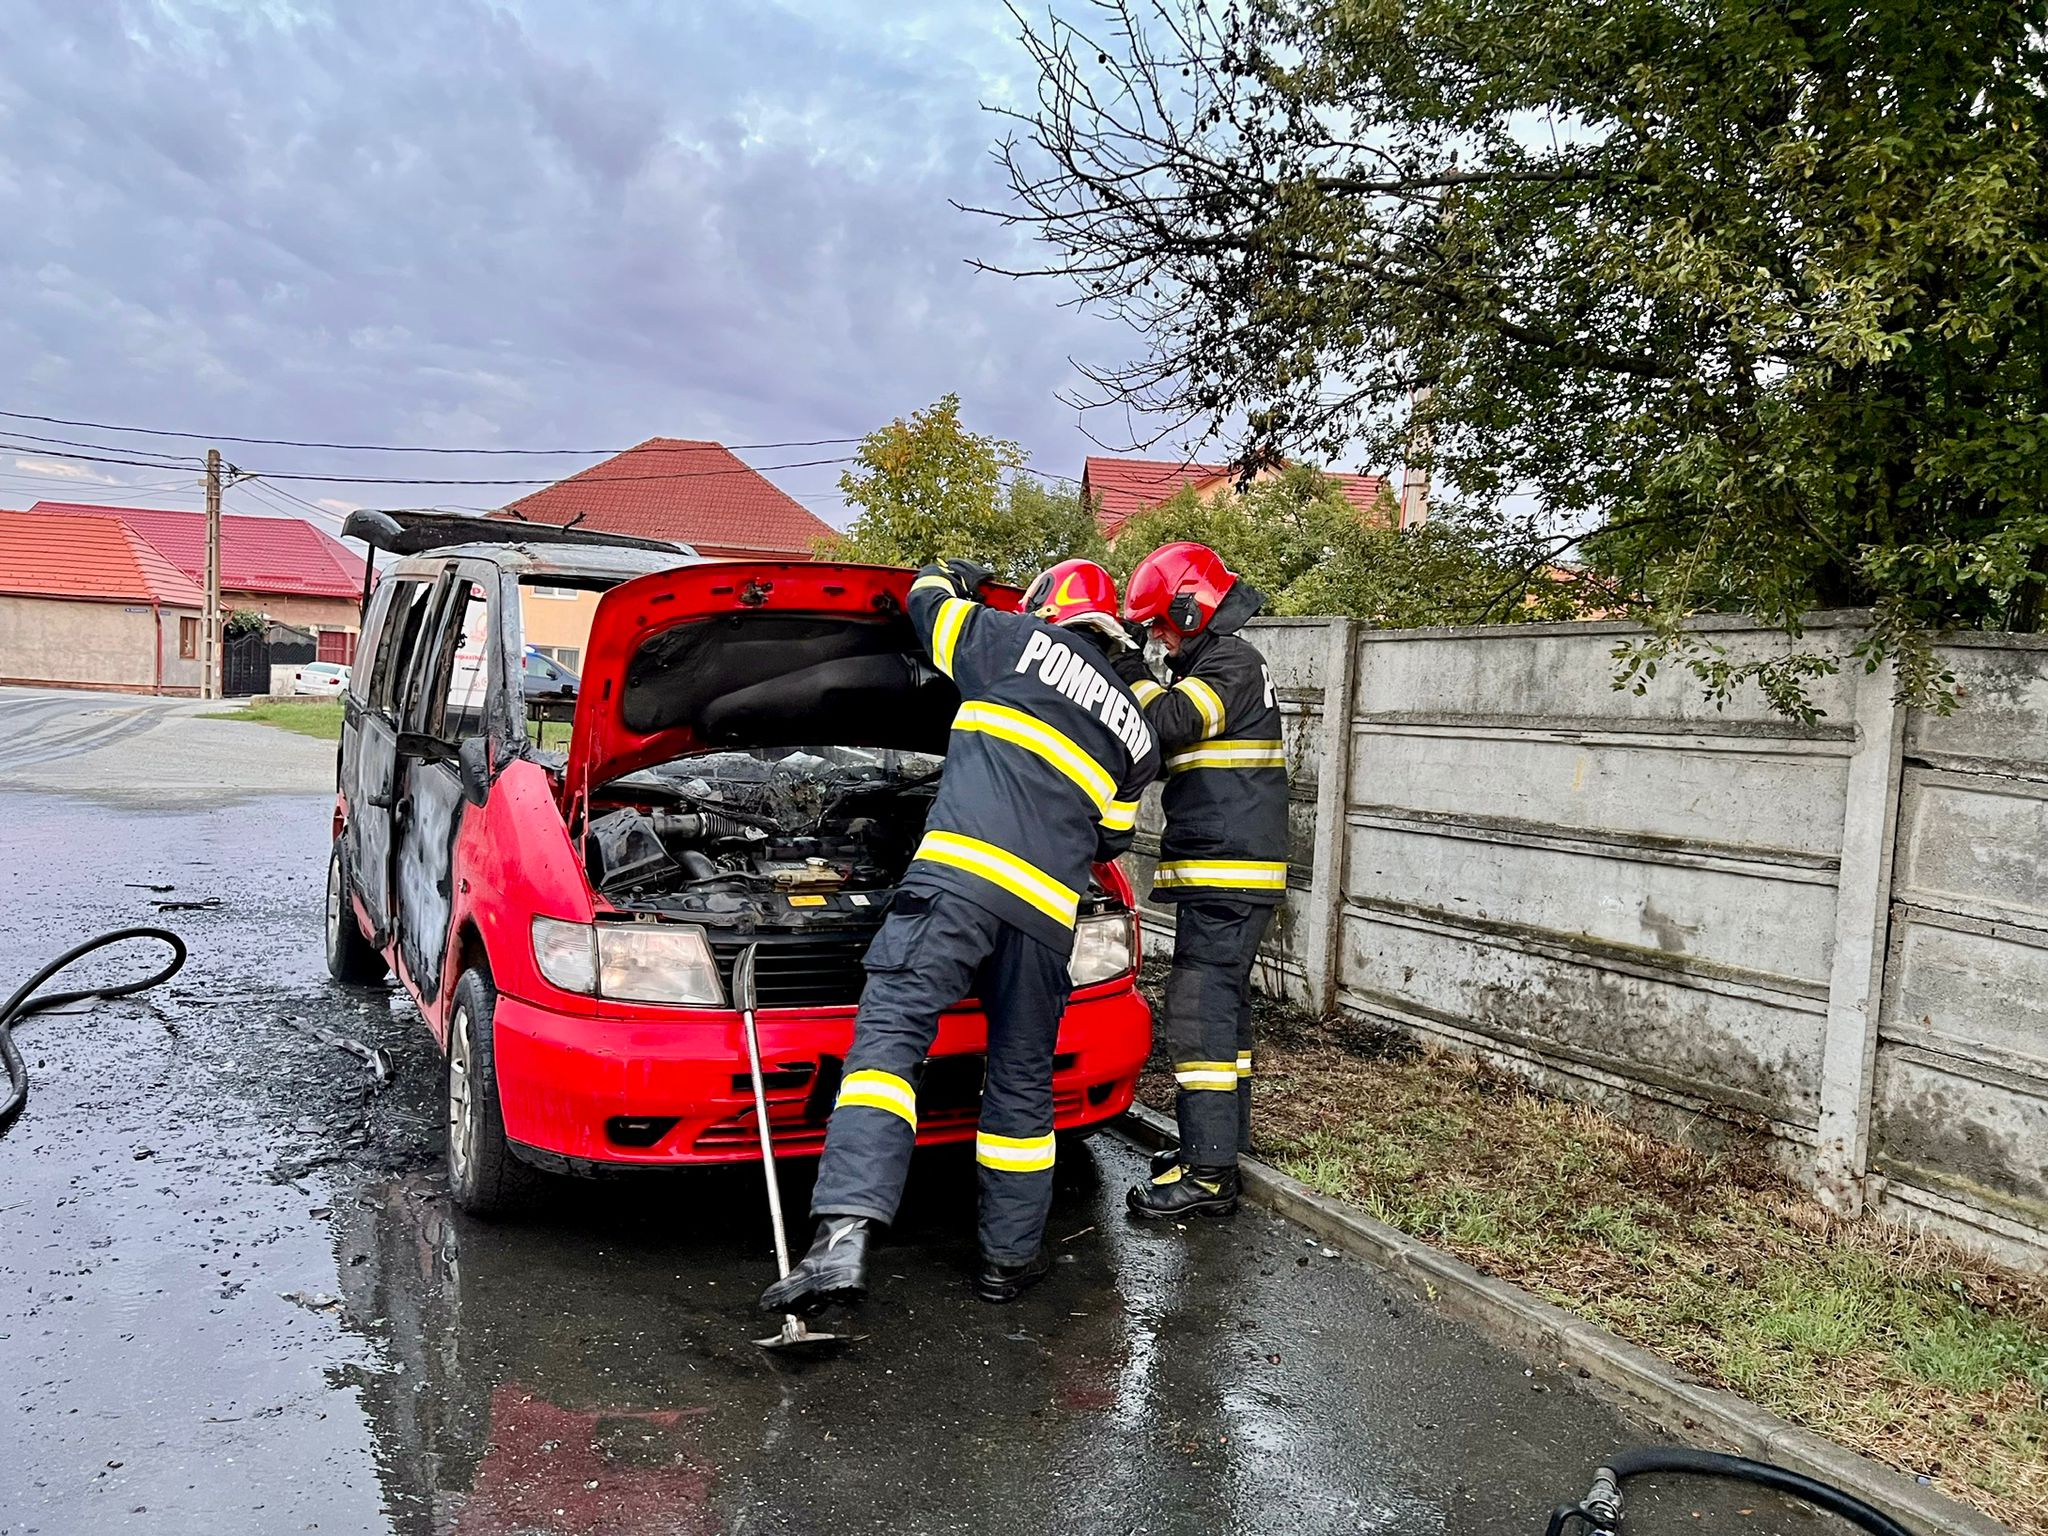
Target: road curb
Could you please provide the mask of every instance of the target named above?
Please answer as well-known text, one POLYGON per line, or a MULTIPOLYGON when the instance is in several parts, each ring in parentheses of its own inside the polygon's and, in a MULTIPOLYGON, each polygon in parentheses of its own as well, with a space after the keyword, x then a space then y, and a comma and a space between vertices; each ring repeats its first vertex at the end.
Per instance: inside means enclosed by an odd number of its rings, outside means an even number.
MULTIPOLYGON (((1593 1382, 1686 1439, 1776 1463, 1835 1484, 1923 1532, 1959 1536, 2014 1536, 2009 1528, 1950 1497, 1726 1391, 1691 1380, 1667 1361, 1505 1281, 1486 1277, 1469 1265, 1259 1162, 1247 1158, 1240 1164, 1247 1198, 1308 1229, 1329 1244, 1395 1275, 1438 1306, 1536 1358, 1579 1369, 1593 1382)), ((1133 1140, 1150 1149, 1177 1144, 1174 1123, 1149 1108, 1135 1104, 1119 1126, 1133 1140)))

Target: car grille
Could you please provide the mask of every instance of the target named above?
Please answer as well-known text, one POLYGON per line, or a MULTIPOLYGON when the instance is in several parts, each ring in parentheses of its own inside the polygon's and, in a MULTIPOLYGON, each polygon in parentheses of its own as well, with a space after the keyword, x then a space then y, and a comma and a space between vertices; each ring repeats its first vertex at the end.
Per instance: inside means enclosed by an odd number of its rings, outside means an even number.
MULTIPOLYGON (((827 1121, 801 1098, 769 1102, 769 1124, 777 1155, 805 1155, 823 1152, 827 1121)), ((759 1145, 752 1107, 703 1129, 695 1139, 694 1147, 703 1152, 747 1151, 759 1145)), ((979 1116, 979 1093, 970 1103, 930 1110, 920 1101, 918 1127, 920 1137, 928 1139, 941 1136, 964 1137, 975 1129, 979 1116)), ((1085 1096, 1078 1088, 1055 1093, 1055 1118, 1065 1120, 1080 1116, 1085 1096)))
POLYGON ((735 962, 750 942, 758 945, 755 972, 758 1008, 851 1007, 858 1003, 864 982, 863 959, 876 930, 869 928, 850 932, 842 930, 788 934, 725 935, 714 932, 710 937, 716 963, 729 998, 735 962))

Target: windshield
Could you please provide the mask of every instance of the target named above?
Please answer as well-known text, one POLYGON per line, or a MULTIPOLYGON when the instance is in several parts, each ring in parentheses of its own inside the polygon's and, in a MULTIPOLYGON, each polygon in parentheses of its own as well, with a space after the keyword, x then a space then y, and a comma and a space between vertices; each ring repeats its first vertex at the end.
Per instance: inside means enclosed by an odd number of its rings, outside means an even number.
POLYGON ((529 741, 558 766, 568 745, 581 667, 599 597, 617 582, 557 576, 520 579, 520 613, 523 654, 517 678, 521 714, 529 741))

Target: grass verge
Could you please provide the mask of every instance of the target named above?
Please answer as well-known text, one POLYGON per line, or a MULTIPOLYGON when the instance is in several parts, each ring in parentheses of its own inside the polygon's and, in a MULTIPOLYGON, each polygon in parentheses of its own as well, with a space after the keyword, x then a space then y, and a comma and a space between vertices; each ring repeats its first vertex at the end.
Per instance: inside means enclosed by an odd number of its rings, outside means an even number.
POLYGON ((252 703, 236 710, 221 713, 211 718, 263 723, 323 740, 339 740, 342 730, 344 707, 340 700, 308 699, 252 703))
MULTIPOLYGON (((1263 1002, 1257 1014, 1256 1154, 1309 1185, 1659 1354, 1689 1372, 1909 1474, 1924 1477, 2029 1536, 2048 1536, 2048 1280, 2002 1267, 1940 1240, 1887 1221, 1836 1219, 1771 1169, 1760 1146, 1741 1143, 1712 1154, 1650 1136, 1598 1111, 1553 1097, 1473 1059, 1263 1002)), ((1157 1053, 1140 1090, 1144 1101, 1171 1112, 1173 1081, 1157 1053)))

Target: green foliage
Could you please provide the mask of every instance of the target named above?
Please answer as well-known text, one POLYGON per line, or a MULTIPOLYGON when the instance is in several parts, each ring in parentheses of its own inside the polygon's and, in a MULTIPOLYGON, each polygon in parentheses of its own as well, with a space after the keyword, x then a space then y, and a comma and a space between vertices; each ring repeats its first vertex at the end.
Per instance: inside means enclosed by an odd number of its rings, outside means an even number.
POLYGON ((264 615, 258 611, 246 609, 234 609, 227 614, 224 621, 224 632, 231 635, 245 634, 262 630, 267 621, 264 615))
POLYGON ((1680 627, 1699 610, 1748 612, 1796 637, 1802 612, 1851 606, 1877 610, 1864 664, 1898 658, 1903 693, 1940 706, 1950 686, 1930 653, 1931 635, 1954 626, 2039 630, 2048 611, 2048 0, 1810 0, 1794 7, 1737 0, 1254 0, 1222 8, 1103 0, 1104 27, 1088 38, 1057 22, 1025 35, 1043 75, 1041 105, 1006 149, 1018 204, 1002 212, 1037 229, 1059 254, 1046 268, 1146 336, 1146 357, 1098 377, 1103 399, 1245 428, 1245 450, 1426 460, 1480 514, 1525 492, 1652 632, 1624 661, 1677 661, 1715 687, 1757 686, 1797 711, 1801 664, 1740 668, 1680 627))
POLYGON ((1003 579, 1020 585, 1050 564, 1075 556, 1099 558, 1105 549, 1091 512, 1077 493, 1060 492, 1020 473, 1027 459, 1016 443, 968 431, 961 423, 958 396, 949 394, 932 406, 869 433, 857 450, 860 467, 841 476, 840 489, 861 510, 847 533, 820 546, 824 558, 916 567, 943 556, 966 556, 985 563, 1003 579))
POLYGON ((1192 539, 1216 549, 1228 566, 1267 595, 1269 612, 1291 615, 1346 615, 1383 627, 1412 627, 1574 616, 1578 608, 1570 585, 1525 579, 1530 550, 1506 547, 1499 539, 1455 519, 1441 519, 1401 532, 1391 498, 1384 498, 1375 518, 1363 517, 1328 478, 1308 466, 1295 466, 1242 492, 1205 498, 1186 487, 1165 503, 1136 516, 1120 531, 1109 564, 1121 581, 1142 555, 1164 543, 1192 539))

